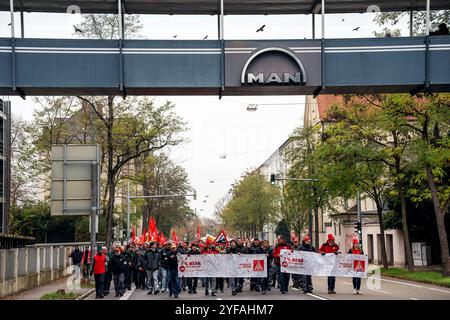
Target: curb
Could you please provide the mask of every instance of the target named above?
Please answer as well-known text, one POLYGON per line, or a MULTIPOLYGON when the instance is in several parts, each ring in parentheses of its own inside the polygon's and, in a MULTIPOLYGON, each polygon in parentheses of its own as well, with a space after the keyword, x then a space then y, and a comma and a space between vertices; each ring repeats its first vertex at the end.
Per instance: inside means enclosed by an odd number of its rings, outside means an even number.
POLYGON ((80 296, 75 300, 83 300, 94 292, 95 292, 95 288, 94 288, 92 289, 91 289, 80 296))

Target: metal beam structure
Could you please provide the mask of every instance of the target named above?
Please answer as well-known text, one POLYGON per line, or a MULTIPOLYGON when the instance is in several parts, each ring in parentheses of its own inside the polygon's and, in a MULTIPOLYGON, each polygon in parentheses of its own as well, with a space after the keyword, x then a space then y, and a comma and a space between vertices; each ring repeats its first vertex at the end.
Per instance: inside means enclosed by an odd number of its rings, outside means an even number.
POLYGON ((0 95, 122 95, 121 83, 129 95, 218 95, 223 85, 222 95, 292 95, 313 94, 316 89, 324 87, 322 92, 331 94, 356 93, 410 92, 426 85, 431 92, 450 92, 450 36, 429 36, 423 37, 352 39, 283 40, 140 40, 122 40, 123 71, 118 62, 120 55, 119 40, 80 40, 0 38, 0 95), (241 82, 244 67, 255 65, 256 75, 274 72, 282 75, 292 64, 302 64, 298 71, 306 81, 292 84, 245 83, 241 82), (262 58, 261 63, 252 62, 251 57, 262 58), (267 68, 259 72, 257 68, 267 68))
POLYGON ((401 0, 395 1, 379 0, 377 4, 381 11, 416 10, 426 10, 426 36, 413 38, 371 39, 326 39, 325 28, 325 13, 338 13, 364 12, 370 9, 372 1, 358 0, 242 0, 126 0, 126 13, 218 14, 218 41, 140 41, 124 39, 124 24, 125 0, 92 0, 74 1, 62 0, 28 1, 0 0, 0 10, 9 9, 11 17, 11 38, 0 38, 0 63, 4 72, 0 74, 0 94, 11 95, 100 95, 119 94, 123 96, 156 94, 183 95, 272 95, 295 94, 397 92, 418 92, 423 89, 436 92, 449 91, 449 38, 445 36, 430 38, 430 9, 448 9, 449 0, 401 0), (82 40, 24 39, 22 22, 22 38, 15 38, 14 10, 17 6, 21 12, 67 12, 67 7, 79 6, 81 13, 113 13, 118 15, 119 40, 82 40), (315 21, 314 16, 321 11, 321 39, 301 41, 236 41, 224 39, 224 14, 276 14, 313 13, 313 39, 315 36, 315 21), (244 84, 245 73, 253 58, 267 51, 273 51, 267 59, 268 67, 259 63, 259 72, 248 72, 249 80, 260 85, 244 84), (280 60, 273 52, 285 52, 302 69, 289 73, 285 68, 292 68, 292 61, 280 60))
MULTIPOLYGON (((220 15, 220 9, 217 5, 217 0, 172 0, 168 1, 156 0, 126 0, 127 14, 179 14, 220 15)), ((311 14, 317 0, 225 0, 225 15, 282 14, 311 14)), ((16 0, 15 8, 19 10, 21 4, 25 12, 42 12, 65 13, 69 6, 76 5, 81 9, 81 13, 100 13, 117 14, 117 0, 20 0, 20 4, 16 0)), ((426 0, 379 0, 375 1, 371 0, 327 0, 327 13, 365 13, 370 6, 376 4, 382 12, 396 11, 424 11, 426 6, 426 0)), ((435 10, 449 9, 449 0, 433 0, 430 9, 435 10)), ((8 0, 0 0, 0 11, 10 11, 8 0)))

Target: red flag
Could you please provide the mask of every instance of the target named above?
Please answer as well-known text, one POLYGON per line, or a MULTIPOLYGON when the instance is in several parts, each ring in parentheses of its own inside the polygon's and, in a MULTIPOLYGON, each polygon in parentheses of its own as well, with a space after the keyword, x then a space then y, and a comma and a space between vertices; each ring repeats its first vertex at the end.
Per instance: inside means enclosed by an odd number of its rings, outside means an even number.
POLYGON ((172 232, 172 240, 176 243, 174 244, 178 244, 179 240, 174 230, 172 232))
POLYGON ((134 241, 136 237, 135 236, 135 228, 133 225, 132 228, 131 239, 134 241))
POLYGON ((148 227, 148 234, 147 241, 153 241, 152 226, 151 216, 150 218, 149 216, 147 225, 148 227))
POLYGON ((158 234, 158 233, 155 220, 154 217, 151 217, 149 220, 149 232, 150 236, 154 241, 157 238, 158 234))
POLYGON ((200 226, 198 226, 196 235, 196 239, 197 241, 200 240, 201 236, 200 230, 200 226))
POLYGON ((165 245, 167 242, 167 241, 163 233, 164 232, 160 232, 160 234, 159 239, 161 244, 165 245))
POLYGON ((140 238, 140 242, 142 245, 142 243, 146 242, 146 230, 144 227, 144 230, 140 238))

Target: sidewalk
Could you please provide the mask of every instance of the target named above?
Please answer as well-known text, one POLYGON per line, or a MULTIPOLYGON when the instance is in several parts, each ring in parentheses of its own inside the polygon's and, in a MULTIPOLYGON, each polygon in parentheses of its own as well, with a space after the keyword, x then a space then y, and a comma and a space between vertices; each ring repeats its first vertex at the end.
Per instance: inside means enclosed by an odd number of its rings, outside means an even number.
POLYGON ((57 291, 59 289, 65 289, 66 293, 73 292, 82 294, 86 293, 93 288, 87 288, 73 289, 68 287, 67 280, 70 277, 65 277, 54 281, 48 284, 28 290, 21 292, 17 294, 4 297, 0 297, 0 300, 39 300, 44 294, 57 291))

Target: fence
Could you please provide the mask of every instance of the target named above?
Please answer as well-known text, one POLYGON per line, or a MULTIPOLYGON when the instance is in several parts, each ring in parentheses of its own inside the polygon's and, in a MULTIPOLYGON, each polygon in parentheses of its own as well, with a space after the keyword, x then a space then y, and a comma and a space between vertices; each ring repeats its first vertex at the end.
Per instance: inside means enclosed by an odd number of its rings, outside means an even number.
MULTIPOLYGON (((73 249, 75 244, 40 244, 23 248, 19 248, 7 250, 0 250, 0 297, 15 293, 43 285, 67 275, 67 267, 71 265, 70 253, 73 249)), ((84 245, 88 245, 88 243, 78 243, 81 250, 84 245)))

